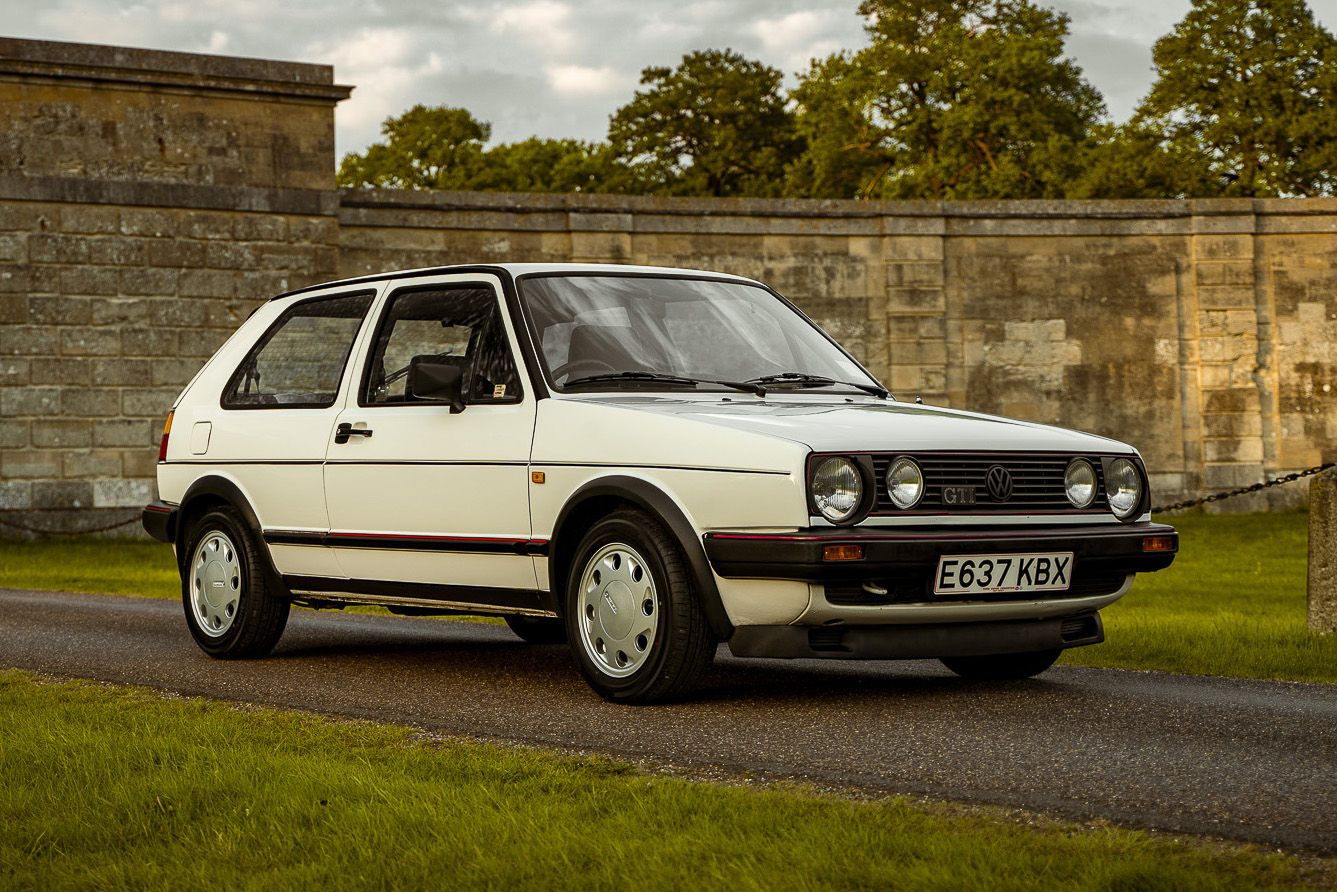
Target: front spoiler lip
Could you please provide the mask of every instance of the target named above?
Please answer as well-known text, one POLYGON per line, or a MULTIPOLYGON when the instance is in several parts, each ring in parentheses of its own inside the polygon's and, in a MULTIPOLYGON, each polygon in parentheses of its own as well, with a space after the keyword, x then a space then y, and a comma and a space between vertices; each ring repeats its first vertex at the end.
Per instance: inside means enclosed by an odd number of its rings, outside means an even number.
POLYGON ((808 529, 787 533, 710 532, 703 535, 703 544, 714 571, 722 577, 807 580, 813 582, 874 578, 914 569, 935 568, 944 554, 1024 553, 1042 551, 1073 552, 1076 563, 1088 570, 1149 572, 1169 567, 1178 551, 1178 533, 1170 526, 1151 522, 1133 524, 1012 528, 964 528, 894 531, 883 529, 808 529), (864 547, 864 559, 834 562, 822 560, 825 545, 858 544, 864 547), (1174 539, 1172 551, 1147 553, 1142 550, 1142 539, 1149 536, 1170 536, 1174 539))

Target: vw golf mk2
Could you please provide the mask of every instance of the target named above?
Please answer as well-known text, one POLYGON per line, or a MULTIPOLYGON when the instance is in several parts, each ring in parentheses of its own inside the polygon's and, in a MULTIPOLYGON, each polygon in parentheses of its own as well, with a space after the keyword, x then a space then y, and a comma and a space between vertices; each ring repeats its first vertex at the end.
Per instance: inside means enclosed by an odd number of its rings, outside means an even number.
POLYGON ((723 641, 736 656, 847 659, 935 658, 965 677, 1026 677, 1046 670, 1064 649, 1104 640, 1099 611, 1127 593, 1136 573, 1166 568, 1178 550, 1175 530, 1150 521, 1147 473, 1136 450, 1118 441, 1048 426, 898 401, 848 353, 776 292, 750 279, 715 273, 621 266, 520 264, 446 267, 347 280, 282 295, 262 306, 210 360, 180 396, 166 425, 158 462, 159 501, 144 509, 145 529, 177 550, 187 625, 203 651, 220 658, 262 656, 277 644, 293 604, 316 608, 373 603, 408 615, 499 615, 528 642, 569 642, 576 665, 594 690, 613 701, 650 702, 683 695, 696 682, 723 641))

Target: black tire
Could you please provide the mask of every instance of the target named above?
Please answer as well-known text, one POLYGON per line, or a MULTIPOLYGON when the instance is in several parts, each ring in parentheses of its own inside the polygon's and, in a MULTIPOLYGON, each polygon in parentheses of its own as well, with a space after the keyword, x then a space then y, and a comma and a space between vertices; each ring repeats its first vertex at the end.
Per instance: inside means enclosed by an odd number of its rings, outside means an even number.
POLYGON ((987 680, 1012 680, 1032 677, 1050 669, 1062 652, 1061 648, 1034 652, 964 657, 949 657, 940 659, 944 666, 958 675, 968 679, 987 680))
POLYGON ((561 644, 567 642, 567 634, 565 622, 559 618, 535 617, 516 615, 508 615, 503 618, 511 631, 524 641, 531 644, 561 644))
POLYGON ((224 505, 205 515, 192 527, 181 557, 182 598, 188 627, 200 648, 213 657, 221 659, 238 659, 264 656, 272 650, 285 628, 290 608, 288 600, 273 591, 266 577, 264 562, 254 535, 235 509, 224 505))
POLYGON ((593 525, 585 534, 573 558, 565 590, 566 626, 572 652, 585 679, 596 692, 610 701, 642 705, 672 699, 689 692, 712 661, 718 644, 702 611, 678 543, 656 519, 639 510, 617 510, 593 525))

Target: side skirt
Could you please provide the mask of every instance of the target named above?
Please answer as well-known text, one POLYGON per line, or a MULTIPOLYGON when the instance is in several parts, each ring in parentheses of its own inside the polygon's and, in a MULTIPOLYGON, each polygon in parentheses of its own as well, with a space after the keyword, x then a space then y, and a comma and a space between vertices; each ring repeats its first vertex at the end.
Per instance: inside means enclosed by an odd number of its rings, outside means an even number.
POLYGON ((467 613, 511 614, 553 618, 558 615, 556 600, 550 592, 532 590, 336 578, 294 575, 284 575, 283 579, 295 600, 406 607, 467 613))

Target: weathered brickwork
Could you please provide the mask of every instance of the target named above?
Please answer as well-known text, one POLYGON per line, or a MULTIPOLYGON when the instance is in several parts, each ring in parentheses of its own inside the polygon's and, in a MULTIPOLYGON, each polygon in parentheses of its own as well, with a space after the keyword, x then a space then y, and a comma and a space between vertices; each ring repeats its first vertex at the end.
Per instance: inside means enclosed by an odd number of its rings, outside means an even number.
POLYGON ((334 85, 329 67, 0 38, 0 417, 0 520, 22 525, 0 528, 0 536, 29 527, 52 529, 91 528, 128 515, 152 498, 156 445, 171 402, 200 366, 256 306, 277 292, 332 278, 338 271, 338 198, 333 185, 333 105, 349 91, 334 85))
MULTIPOLYGON (((131 514, 152 495, 155 449, 166 410, 200 365, 258 303, 283 290, 343 276, 454 263, 579 260, 714 269, 758 277, 792 298, 903 398, 1051 422, 1128 440, 1143 449, 1159 502, 1240 485, 1337 458, 1337 200, 939 203, 665 199, 574 195, 549 196, 333 189, 333 106, 346 93, 328 67, 0 39, 0 522, 54 529, 97 526, 131 514)), ((1303 487, 1285 487, 1220 504, 1224 511, 1273 507, 1304 499, 1303 487)))

